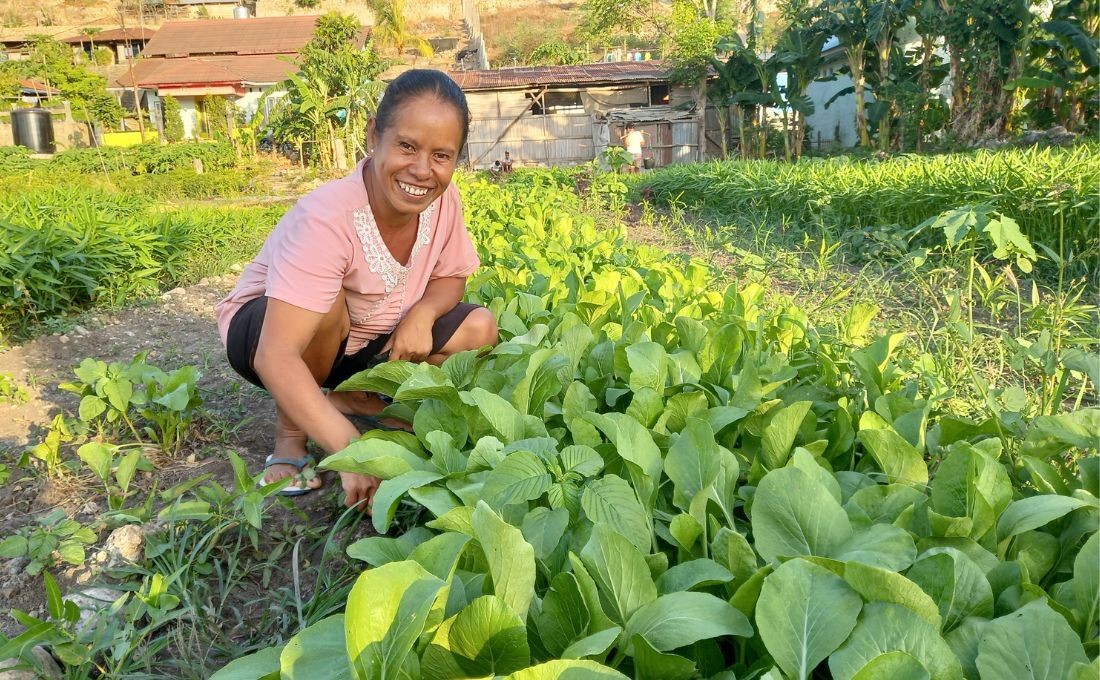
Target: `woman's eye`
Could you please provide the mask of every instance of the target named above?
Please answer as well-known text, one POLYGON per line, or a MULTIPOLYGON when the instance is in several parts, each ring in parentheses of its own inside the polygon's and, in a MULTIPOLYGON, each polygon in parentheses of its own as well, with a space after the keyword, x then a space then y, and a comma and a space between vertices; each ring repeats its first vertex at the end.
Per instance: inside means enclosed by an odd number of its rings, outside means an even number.
POLYGON ((412 145, 406 142, 402 142, 400 143, 400 147, 404 150, 411 150, 413 149, 412 145))
POLYGON ((446 162, 450 160, 450 155, 443 153, 438 153, 434 155, 438 161, 442 162, 446 162))

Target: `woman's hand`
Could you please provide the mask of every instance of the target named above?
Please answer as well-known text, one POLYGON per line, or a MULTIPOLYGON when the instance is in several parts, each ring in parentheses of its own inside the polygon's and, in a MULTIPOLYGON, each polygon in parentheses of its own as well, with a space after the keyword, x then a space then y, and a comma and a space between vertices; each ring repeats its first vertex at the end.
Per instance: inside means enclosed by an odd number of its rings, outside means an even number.
POLYGON ((354 507, 361 511, 370 511, 373 499, 381 480, 375 477, 349 472, 340 472, 342 486, 345 491, 345 507, 354 507))
POLYGON ((430 308, 419 304, 411 307, 403 320, 398 324, 391 337, 388 360, 405 360, 413 362, 425 361, 431 352, 433 340, 432 330, 436 319, 430 308))

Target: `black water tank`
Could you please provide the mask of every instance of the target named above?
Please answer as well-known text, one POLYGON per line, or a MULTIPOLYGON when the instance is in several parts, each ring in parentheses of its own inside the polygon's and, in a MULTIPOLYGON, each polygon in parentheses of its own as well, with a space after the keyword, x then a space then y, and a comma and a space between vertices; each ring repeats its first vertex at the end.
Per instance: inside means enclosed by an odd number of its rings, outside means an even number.
POLYGON ((29 108, 25 109, 15 109, 11 111, 14 144, 26 147, 39 154, 53 154, 56 149, 51 115, 48 110, 41 108, 29 108))

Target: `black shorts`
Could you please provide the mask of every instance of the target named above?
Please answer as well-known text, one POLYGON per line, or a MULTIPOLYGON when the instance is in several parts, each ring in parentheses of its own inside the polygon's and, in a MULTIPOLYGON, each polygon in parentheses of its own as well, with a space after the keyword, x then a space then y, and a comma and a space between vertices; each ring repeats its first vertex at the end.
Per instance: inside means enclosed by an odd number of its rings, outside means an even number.
MULTIPOLYGON (((237 311, 229 325, 227 341, 227 357, 232 368, 241 376, 256 386, 264 388, 262 381, 253 368, 253 363, 265 317, 268 297, 262 296, 247 302, 237 311)), ((368 342, 366 346, 352 355, 345 355, 347 337, 342 341, 331 371, 321 386, 332 389, 351 376, 386 361, 386 355, 380 353, 392 334, 385 334, 368 342)), ((438 353, 451 338, 468 315, 481 306, 474 304, 461 302, 436 320, 432 330, 433 341, 431 353, 438 353)))

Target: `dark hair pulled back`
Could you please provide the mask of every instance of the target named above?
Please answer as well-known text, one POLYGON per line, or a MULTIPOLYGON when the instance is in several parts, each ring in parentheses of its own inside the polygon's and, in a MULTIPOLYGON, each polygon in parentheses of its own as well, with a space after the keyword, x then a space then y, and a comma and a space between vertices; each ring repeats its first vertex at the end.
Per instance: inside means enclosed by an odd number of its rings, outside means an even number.
POLYGON ((375 130, 377 134, 382 134, 392 125, 395 114, 405 102, 423 96, 433 96, 439 100, 454 107, 459 114, 462 125, 462 145, 464 145, 469 131, 471 116, 465 95, 455 81, 441 71, 429 69, 411 69, 401 74, 387 85, 375 116, 375 130))

